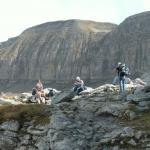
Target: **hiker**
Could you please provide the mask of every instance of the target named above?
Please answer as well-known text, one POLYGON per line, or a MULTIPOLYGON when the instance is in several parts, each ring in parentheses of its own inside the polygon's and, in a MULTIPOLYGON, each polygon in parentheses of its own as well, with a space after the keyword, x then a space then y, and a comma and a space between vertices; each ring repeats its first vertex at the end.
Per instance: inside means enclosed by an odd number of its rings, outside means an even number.
POLYGON ((117 72, 117 75, 114 77, 113 82, 112 84, 115 85, 119 83, 119 66, 121 65, 121 61, 120 63, 119 61, 117 67, 112 70, 115 72, 117 72))
POLYGON ((43 86, 40 80, 38 80, 32 92, 32 95, 34 90, 35 92, 35 96, 38 100, 39 105, 41 102, 45 103, 44 97, 42 97, 43 86))
POLYGON ((80 92, 84 90, 84 84, 83 80, 80 79, 80 77, 76 77, 76 79, 74 83, 74 87, 73 90, 78 96, 80 92))
MULTIPOLYGON (((119 92, 120 94, 124 94, 125 86, 125 82, 126 82, 125 78, 130 74, 129 69, 126 65, 121 63, 122 62, 118 62, 118 64, 116 68, 114 69, 117 73, 117 77, 116 75, 113 81, 114 86, 116 83, 119 83, 119 92)), ((128 79, 127 80, 128 82, 128 79)))
POLYGON ((125 85, 125 79, 129 74, 130 76, 129 68, 124 64, 120 64, 118 69, 119 81, 119 93, 122 95, 124 95, 125 85))

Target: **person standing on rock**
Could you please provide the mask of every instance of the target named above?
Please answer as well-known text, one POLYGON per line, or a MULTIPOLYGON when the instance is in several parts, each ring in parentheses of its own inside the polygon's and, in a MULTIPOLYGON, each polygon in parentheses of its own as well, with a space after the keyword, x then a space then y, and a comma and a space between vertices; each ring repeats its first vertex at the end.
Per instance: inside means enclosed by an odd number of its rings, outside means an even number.
POLYGON ((113 80, 113 83, 111 84, 115 85, 119 83, 119 74, 120 68, 119 68, 121 64, 121 62, 118 62, 118 64, 116 68, 114 68, 114 71, 118 73, 117 74, 113 80))
POLYGON ((120 62, 118 62, 118 64, 116 68, 115 69, 117 73, 117 75, 114 79, 113 82, 114 86, 118 80, 119 84, 119 93, 122 97, 124 95, 125 87, 125 77, 129 75, 130 74, 129 71, 128 67, 124 64, 123 64, 120 62))
POLYGON ((125 65, 127 64, 120 64, 119 69, 119 92, 121 96, 124 96, 125 92, 124 94, 125 88, 125 78, 130 75, 129 68, 125 65))

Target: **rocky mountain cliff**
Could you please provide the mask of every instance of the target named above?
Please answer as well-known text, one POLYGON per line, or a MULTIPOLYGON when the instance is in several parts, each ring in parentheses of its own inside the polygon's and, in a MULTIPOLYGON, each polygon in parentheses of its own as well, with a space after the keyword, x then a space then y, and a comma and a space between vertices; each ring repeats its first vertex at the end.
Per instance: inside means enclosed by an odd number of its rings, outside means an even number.
POLYGON ((106 71, 107 69, 106 73, 109 74, 111 73, 111 64, 117 63, 117 61, 125 62, 129 67, 131 71, 132 75, 138 76, 145 72, 147 72, 150 68, 150 62, 149 58, 150 52, 150 30, 149 26, 150 22, 150 12, 145 12, 143 13, 131 16, 126 19, 117 27, 109 34, 103 39, 101 49, 102 47, 103 56, 106 56, 102 58, 104 64, 107 64, 106 71))
POLYGON ((106 23, 99 23, 90 21, 72 20, 64 21, 50 22, 33 27, 26 30, 11 43, 1 46, 0 51, 0 80, 12 80, 10 81, 18 80, 35 80, 40 78, 43 81, 47 82, 54 81, 58 83, 65 83, 70 81, 77 76, 80 76, 87 81, 103 81, 107 79, 112 79, 112 69, 117 62, 120 61, 127 63, 131 71, 132 75, 138 75, 150 69, 149 50, 150 52, 150 30, 149 26, 150 20, 150 12, 146 12, 129 17, 118 26, 114 24, 106 23))
POLYGON ((95 44, 95 41, 102 39, 106 34, 114 29, 117 25, 106 23, 98 23, 90 21, 72 20, 62 21, 46 23, 41 25, 30 28, 26 30, 19 36, 17 40, 8 47, 0 49, 0 69, 1 73, 0 75, 0 79, 20 80, 33 80, 41 78, 43 80, 50 80, 67 82, 79 75, 87 79, 95 78, 95 75, 93 75, 99 67, 94 64, 95 60, 95 56, 97 52, 96 45, 94 45, 94 49, 91 49, 92 45, 95 44))

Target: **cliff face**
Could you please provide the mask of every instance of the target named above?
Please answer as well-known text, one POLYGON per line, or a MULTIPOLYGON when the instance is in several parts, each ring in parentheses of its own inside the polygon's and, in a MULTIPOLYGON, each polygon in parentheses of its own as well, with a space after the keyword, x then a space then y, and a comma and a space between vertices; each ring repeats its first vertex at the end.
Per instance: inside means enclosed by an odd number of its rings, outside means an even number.
POLYGON ((0 50, 0 71, 1 69, 0 79, 9 79, 13 80, 24 79, 37 79, 48 80, 61 81, 65 82, 79 75, 87 79, 91 78, 95 78, 94 71, 98 70, 99 66, 95 66, 95 56, 99 48, 97 48, 95 44, 97 40, 101 40, 106 34, 116 27, 116 25, 107 23, 99 23, 88 21, 72 20, 67 21, 61 21, 43 24, 29 29, 23 32, 14 43, 7 47, 0 50))
POLYGON ((3 45, 0 49, 0 79, 21 80, 35 80, 40 78, 43 81, 49 81, 66 82, 70 81, 77 76, 80 76, 87 81, 95 81, 108 79, 112 79, 112 69, 118 61, 125 62, 129 67, 132 75, 138 75, 150 69, 150 61, 149 57, 150 53, 150 30, 149 26, 150 22, 150 12, 145 12, 140 14, 129 17, 118 26, 113 24, 107 23, 100 23, 89 21, 73 20, 52 22, 43 24, 30 28, 26 30, 10 44, 3 45))
POLYGON ((125 62, 130 68, 132 75, 139 75, 142 73, 147 72, 150 68, 150 61, 149 57, 150 53, 150 30, 149 26, 150 22, 150 12, 147 12, 129 17, 122 22, 115 30, 105 37, 105 38, 102 45, 103 56, 107 56, 103 58, 103 62, 105 65, 105 61, 108 66, 106 69, 107 74, 111 73, 111 64, 113 63, 117 63, 117 61, 125 62))

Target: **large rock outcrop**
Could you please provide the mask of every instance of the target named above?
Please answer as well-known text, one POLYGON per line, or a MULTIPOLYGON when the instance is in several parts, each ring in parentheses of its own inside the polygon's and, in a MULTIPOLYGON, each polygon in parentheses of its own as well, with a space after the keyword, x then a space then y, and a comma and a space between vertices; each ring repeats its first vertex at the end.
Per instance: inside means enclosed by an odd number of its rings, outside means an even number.
MULTIPOLYGON (((141 117, 143 110, 138 108, 144 107, 139 103, 135 104, 131 102, 123 102, 118 96, 118 87, 110 84, 106 84, 95 89, 90 93, 86 95, 81 95, 75 97, 69 101, 63 101, 59 103, 53 103, 53 106, 47 107, 47 111, 51 111, 49 117, 50 122, 43 125, 37 124, 33 124, 35 120, 30 120, 20 124, 17 120, 13 120, 7 121, 0 123, 0 146, 2 150, 24 150, 28 149, 32 150, 36 149, 41 150, 128 150, 133 149, 148 150, 150 146, 150 133, 144 127, 146 124, 137 119, 141 117), (139 121, 136 124, 132 124, 132 120, 134 122, 139 121), (132 109, 135 107, 137 109, 132 109), (131 110, 131 106, 133 107, 131 110)), ((133 85, 130 85, 127 89, 127 91, 132 92, 133 85)), ((145 111, 145 116, 147 113, 149 119, 149 113, 145 111)), ((148 130, 149 128, 149 124, 147 120, 148 130)), ((149 106, 147 103, 147 107, 149 106)))
POLYGON ((102 55, 105 57, 102 57, 102 61, 106 69, 106 74, 111 74, 111 72, 112 64, 116 63, 119 61, 124 62, 129 66, 132 75, 137 76, 149 71, 150 67, 150 62, 149 58, 150 54, 150 30, 149 26, 150 22, 150 12, 145 12, 143 13, 131 16, 126 19, 113 31, 104 38, 102 43, 102 55))
POLYGON ((86 79, 95 78, 99 76, 96 70, 99 70, 99 66, 95 66, 95 55, 99 48, 96 48, 95 41, 102 39, 106 34, 114 29, 116 25, 108 23, 100 23, 89 21, 71 20, 66 21, 60 21, 47 23, 27 29, 21 34, 15 42, 8 47, 0 49, 0 71, 1 69, 0 79, 21 80, 33 80, 41 78, 43 80, 68 82, 76 76, 79 75, 86 78, 86 79), (94 45, 94 49, 90 48, 94 45))
POLYGON ((117 62, 120 61, 125 62, 129 66, 132 75, 136 76, 150 69, 150 61, 149 57, 150 47, 150 30, 149 26, 150 22, 150 12, 146 12, 131 16, 124 20, 119 26, 108 23, 100 23, 89 21, 74 20, 51 22, 39 25, 26 30, 10 44, 3 45, 0 49, 0 80, 29 80, 42 79, 42 81, 53 81, 58 83, 62 83, 72 81, 73 78, 78 75, 87 81, 103 81, 107 79, 112 79, 112 69, 117 62))

